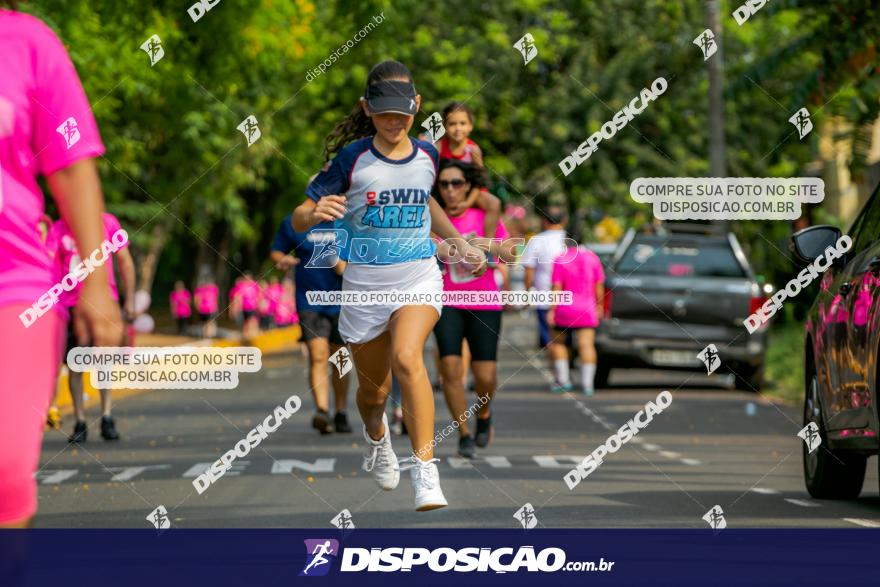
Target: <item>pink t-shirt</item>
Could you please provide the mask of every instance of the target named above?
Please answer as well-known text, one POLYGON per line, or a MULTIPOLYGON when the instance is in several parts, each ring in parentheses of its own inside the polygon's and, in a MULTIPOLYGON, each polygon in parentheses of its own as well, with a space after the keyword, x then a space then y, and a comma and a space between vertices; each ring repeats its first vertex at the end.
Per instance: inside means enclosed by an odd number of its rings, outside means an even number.
MULTIPOLYGON (((445 264, 446 270, 444 274, 444 291, 499 291, 495 278, 495 268, 490 268, 480 277, 471 276, 472 267, 466 263, 445 264)), ((470 208, 461 215, 454 217, 449 217, 453 225, 466 240, 484 236, 484 227, 485 211, 478 208, 470 208)), ((484 310, 503 310, 502 305, 453 305, 449 306, 461 309, 484 310)), ((496 231, 495 237, 501 239, 507 238, 508 234, 502 222, 499 221, 496 231)))
POLYGON ((175 318, 189 318, 191 315, 191 295, 189 291, 185 289, 180 290, 173 290, 169 297, 172 314, 175 318))
MULTIPOLYGON (((63 45, 49 27, 35 17, 0 8, 0 147, 0 306, 15 302, 33 303, 56 282, 54 264, 41 240, 38 224, 44 212, 44 198, 37 182, 37 175, 49 175, 82 159, 102 155, 104 150, 91 109, 76 72, 63 45)), ((77 205, 74 193, 71 205, 77 205)))
MULTIPOLYGON (((76 267, 82 260, 80 256, 73 236, 66 222, 62 219, 55 222, 49 229, 46 240, 46 248, 56 259, 56 277, 59 282, 66 274, 74 272, 76 267)), ((103 216, 104 234, 103 240, 113 242, 112 236, 121 229, 118 219, 113 215, 105 212, 103 216)), ((75 307, 83 285, 79 283, 71 292, 62 292, 58 302, 65 308, 75 307)), ((111 259, 103 264, 107 270, 108 280, 112 297, 118 301, 119 297, 111 259)), ((122 248, 128 247, 127 243, 122 248)))
POLYGON ((282 291, 282 297, 276 306, 274 312, 274 316, 276 324, 281 325, 287 325, 297 323, 299 322, 295 307, 295 302, 293 296, 283 295, 282 291))
POLYGON ((265 289, 261 292, 260 313, 264 315, 274 315, 277 307, 281 300, 284 294, 284 288, 282 284, 278 283, 279 284, 268 284, 265 289))
POLYGON ((572 305, 555 305, 555 325, 564 328, 593 328, 598 325, 597 302, 595 293, 596 285, 604 282, 604 272, 598 256, 590 250, 582 247, 570 247, 553 261, 551 282, 553 286, 559 285, 563 291, 572 291, 572 305))
POLYGON ((237 293, 241 300, 241 307, 243 311, 252 312, 256 310, 260 294, 259 284, 255 281, 251 280, 243 280, 239 286, 237 293))
POLYGON ((219 290, 218 286, 212 283, 206 283, 196 287, 194 293, 197 311, 201 314, 211 314, 218 311, 218 306, 219 290))

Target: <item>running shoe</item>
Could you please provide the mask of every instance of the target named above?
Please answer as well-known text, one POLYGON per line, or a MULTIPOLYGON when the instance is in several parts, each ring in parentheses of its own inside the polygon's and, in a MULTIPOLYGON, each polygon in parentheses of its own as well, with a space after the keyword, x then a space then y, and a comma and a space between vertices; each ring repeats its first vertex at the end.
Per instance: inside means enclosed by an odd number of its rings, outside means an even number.
POLYGON ((573 390, 573 386, 571 383, 565 384, 554 383, 551 387, 551 393, 562 393, 569 392, 573 390))
POLYGON ((459 438, 458 455, 464 458, 471 459, 476 458, 476 446, 473 438, 469 435, 466 435, 459 438))
POLYGON ((116 429, 114 419, 110 416, 104 416, 101 420, 101 435, 104 440, 119 440, 120 436, 116 429))
POLYGON ((56 406, 51 406, 48 412, 47 419, 47 424, 51 429, 60 430, 62 427, 62 423, 59 410, 56 406))
POLYGON ((439 473, 435 462, 440 462, 436 457, 425 462, 413 455, 400 470, 410 469, 412 485, 415 493, 415 509, 420 512, 434 510, 448 505, 439 483, 439 473))
POLYGON ((87 425, 85 421, 77 421, 72 435, 68 438, 70 443, 84 443, 87 439, 87 425))
POLYGON ((332 434, 333 428, 329 414, 326 410, 319 410, 315 414, 312 420, 312 427, 320 432, 321 435, 332 434))
POLYGON ((589 396, 595 395, 594 394, 594 389, 592 388, 584 388, 583 391, 584 395, 589 396))
POLYGON ((492 418, 490 414, 489 418, 483 419, 477 418, 477 429, 475 437, 475 442, 477 446, 482 448, 487 446, 491 441, 494 435, 494 428, 492 425, 492 418))
POLYGON ((402 412, 400 408, 396 408, 393 413, 392 418, 391 429, 391 433, 396 436, 402 435, 404 431, 403 426, 403 417, 402 412))
POLYGON ((347 416, 345 412, 336 412, 334 419, 334 428, 335 432, 340 433, 351 433, 352 429, 349 423, 347 416))
POLYGON ((383 490, 391 490, 398 486, 400 472, 397 458, 391 445, 390 436, 390 431, 387 420, 387 416, 383 414, 383 423, 385 431, 382 439, 378 441, 373 440, 369 435, 364 425, 363 430, 364 437, 367 443, 367 450, 364 456, 363 471, 372 472, 374 479, 383 490))

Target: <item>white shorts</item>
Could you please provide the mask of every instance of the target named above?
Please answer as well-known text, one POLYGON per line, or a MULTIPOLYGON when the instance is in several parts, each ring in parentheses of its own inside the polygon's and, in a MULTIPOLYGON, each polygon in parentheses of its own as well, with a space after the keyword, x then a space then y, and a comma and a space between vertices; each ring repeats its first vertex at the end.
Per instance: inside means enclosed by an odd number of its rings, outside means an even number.
MULTIPOLYGON (((343 274, 342 291, 384 291, 395 290, 411 292, 443 292, 442 276, 435 258, 431 257, 426 259, 391 265, 348 264, 343 274)), ((342 338, 348 343, 358 344, 367 342, 377 337, 387 330, 391 314, 407 304, 402 303, 386 305, 342 306, 338 326, 342 338)), ((442 308, 442 304, 431 304, 440 316, 442 308)))

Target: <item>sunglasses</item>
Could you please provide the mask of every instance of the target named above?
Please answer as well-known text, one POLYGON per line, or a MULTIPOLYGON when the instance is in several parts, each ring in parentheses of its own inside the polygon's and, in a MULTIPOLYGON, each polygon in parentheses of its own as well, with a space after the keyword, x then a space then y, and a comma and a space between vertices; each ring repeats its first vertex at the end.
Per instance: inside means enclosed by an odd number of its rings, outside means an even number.
POLYGON ((439 180, 438 184, 441 189, 452 187, 457 188, 464 186, 467 183, 466 180, 460 179, 456 179, 452 180, 439 180))

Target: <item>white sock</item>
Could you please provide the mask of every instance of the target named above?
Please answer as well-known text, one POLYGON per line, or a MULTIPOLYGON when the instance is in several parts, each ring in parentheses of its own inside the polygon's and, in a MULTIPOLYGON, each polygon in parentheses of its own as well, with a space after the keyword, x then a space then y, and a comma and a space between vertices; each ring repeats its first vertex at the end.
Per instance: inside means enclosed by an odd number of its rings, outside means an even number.
POLYGON ((583 389, 594 389, 594 378, 596 370, 596 364, 594 363, 581 364, 581 377, 582 385, 583 389))
POLYGON ((554 360, 554 366, 557 382, 561 385, 566 385, 570 384, 569 363, 567 359, 554 360))

